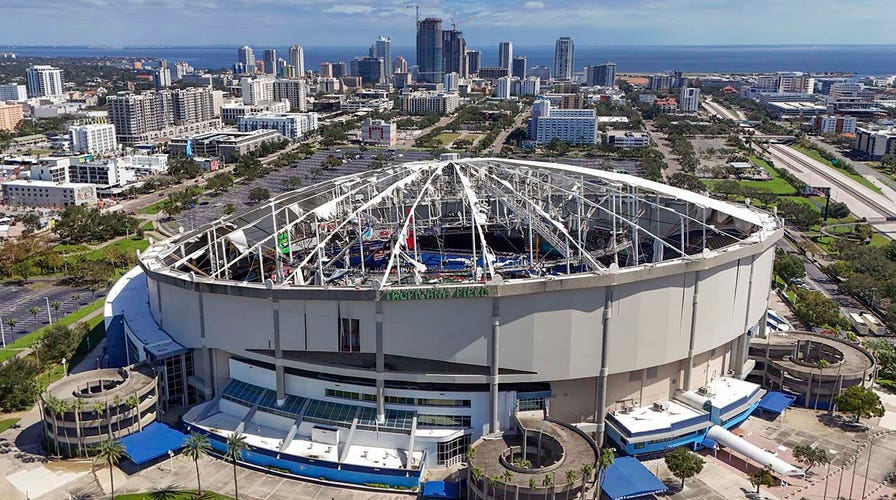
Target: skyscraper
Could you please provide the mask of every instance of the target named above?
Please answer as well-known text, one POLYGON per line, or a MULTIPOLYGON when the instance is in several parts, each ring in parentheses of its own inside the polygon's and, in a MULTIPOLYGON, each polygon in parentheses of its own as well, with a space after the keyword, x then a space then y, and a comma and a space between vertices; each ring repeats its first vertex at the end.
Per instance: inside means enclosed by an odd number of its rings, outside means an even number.
POLYGON ((357 60, 357 72, 356 76, 360 76, 362 79, 361 81, 363 85, 370 84, 380 84, 385 82, 384 59, 377 57, 366 57, 357 60))
POLYGON ((342 61, 331 64, 331 76, 334 78, 342 78, 349 75, 346 69, 346 62, 342 61))
POLYGON ((561 37, 556 42, 555 47, 554 70, 554 76, 557 80, 566 81, 572 80, 573 69, 574 65, 574 41, 569 37, 561 37))
POLYGON ((527 60, 525 56, 517 56, 513 58, 511 72, 511 76, 516 77, 522 79, 526 77, 526 72, 527 60))
POLYGON ((320 65, 320 78, 329 78, 333 77, 333 67, 332 63, 328 62, 322 62, 320 65))
MULTIPOLYGON (((388 37, 380 35, 371 47, 370 53, 370 57, 381 58, 386 66, 390 65, 392 61, 391 52, 391 39, 388 37)), ((388 73, 391 68, 389 67, 383 67, 388 73)))
POLYGON ((611 87, 615 85, 616 64, 612 62, 606 62, 599 65, 589 66, 586 70, 586 86, 598 86, 611 87))
POLYGON ((397 56, 392 62, 392 73, 408 73, 408 64, 406 59, 401 56, 397 56))
POLYGON ((478 73, 481 65, 481 52, 477 50, 467 50, 467 75, 474 75, 478 73))
POLYGON ((62 70, 48 65, 36 65, 26 69, 26 81, 28 97, 59 97, 63 95, 62 70))
POLYGON ((299 45, 292 45, 289 49, 288 64, 295 68, 296 76, 300 77, 304 77, 305 68, 304 67, 304 54, 303 47, 299 45))
POLYGON ((238 55, 234 70, 240 73, 254 73, 255 63, 255 56, 252 48, 248 46, 244 46, 239 48, 238 49, 238 55))
POLYGON ((504 41, 499 43, 498 48, 498 67, 505 68, 510 72, 513 56, 513 47, 512 42, 508 41, 504 41))
POLYGON ((266 74, 278 75, 278 62, 276 53, 276 49, 266 49, 264 52, 264 69, 266 74))
POLYGON ((416 47, 417 53, 417 61, 419 76, 420 80, 432 83, 441 83, 443 78, 442 35, 442 20, 437 18, 427 18, 419 22, 417 29, 416 47))
POLYGON ((156 90, 158 90, 170 87, 172 82, 170 69, 167 60, 161 60, 158 68, 153 72, 153 83, 156 90))
POLYGON ((453 30, 448 30, 442 31, 443 73, 456 73, 461 77, 467 76, 466 51, 466 44, 462 31, 453 30))

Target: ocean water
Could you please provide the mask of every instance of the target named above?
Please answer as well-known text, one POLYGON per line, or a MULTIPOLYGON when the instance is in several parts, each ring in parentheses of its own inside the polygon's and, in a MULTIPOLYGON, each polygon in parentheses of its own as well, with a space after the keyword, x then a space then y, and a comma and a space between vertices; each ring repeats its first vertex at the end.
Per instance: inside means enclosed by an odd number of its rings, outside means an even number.
MULTIPOLYGON (((776 45, 770 46, 576 46, 574 66, 580 72, 585 65, 612 61, 617 63, 617 72, 659 72, 669 70, 681 70, 687 72, 721 72, 743 73, 781 71, 853 72, 862 75, 883 75, 896 73, 896 45, 776 45)), ((13 52, 25 56, 74 57, 108 57, 183 60, 197 68, 218 69, 230 67, 236 61, 236 47, 211 46, 207 47, 0 47, 0 52, 13 52)), ((306 69, 315 69, 323 62, 349 61, 353 58, 366 55, 367 47, 337 47, 305 46, 306 69)), ((514 55, 526 56, 529 69, 536 65, 553 66, 553 46, 514 46, 514 55)), ((497 65, 497 46, 479 47, 471 44, 470 48, 482 51, 483 66, 497 65)), ((413 47, 392 46, 392 56, 401 55, 414 65, 415 51, 413 47)), ((276 47, 279 56, 285 59, 288 52, 287 47, 276 47)), ((258 60, 266 47, 254 47, 258 60)))

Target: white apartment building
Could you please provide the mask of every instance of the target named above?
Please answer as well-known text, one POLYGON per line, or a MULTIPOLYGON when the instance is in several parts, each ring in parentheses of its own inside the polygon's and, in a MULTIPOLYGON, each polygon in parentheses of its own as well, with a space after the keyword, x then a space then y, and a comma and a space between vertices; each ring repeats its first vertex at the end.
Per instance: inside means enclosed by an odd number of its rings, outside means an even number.
POLYGON ((459 74, 455 72, 447 73, 443 76, 443 82, 446 92, 458 92, 460 82, 460 78, 459 74))
POLYGON ((277 101, 262 102, 254 105, 250 105, 239 103, 224 104, 221 108, 221 119, 224 123, 231 124, 236 124, 240 117, 256 115, 267 112, 276 113, 286 113, 290 112, 291 103, 287 100, 277 101))
POLYGON ((273 100, 278 101, 287 100, 290 105, 290 111, 307 112, 307 86, 304 79, 278 79, 273 82, 273 100))
POLYGON ((78 153, 84 153, 96 155, 118 152, 118 146, 115 127, 111 124, 89 124, 87 125, 76 125, 69 128, 69 133, 72 151, 78 153))
POLYGON ((497 79, 496 92, 495 98, 502 100, 509 100, 511 97, 511 92, 512 78, 505 76, 497 79))
POLYGON ((0 86, 0 101, 16 101, 20 102, 28 99, 27 86, 19 84, 4 84, 0 86))
POLYGON ((413 114, 422 114, 428 112, 435 112, 441 114, 448 114, 456 110, 460 103, 460 98, 458 94, 426 91, 419 91, 400 95, 401 109, 404 113, 413 114))
POLYGON ((9 206, 59 208, 71 205, 92 205, 97 203, 96 186, 92 184, 79 184, 64 182, 59 183, 51 181, 29 180, 23 179, 2 183, 3 197, 4 204, 9 206))
POLYGON ((824 115, 814 117, 814 127, 819 133, 826 134, 842 134, 846 133, 853 134, 856 132, 857 118, 853 116, 824 115))
POLYGON ((274 130, 279 132, 284 136, 292 140, 296 140, 301 138, 310 132, 316 129, 318 125, 318 117, 317 113, 271 113, 269 112, 251 116, 245 116, 237 120, 238 131, 247 132, 263 129, 274 130))
POLYGON ((26 80, 28 97, 38 97, 61 98, 64 96, 62 74, 62 70, 48 65, 36 65, 26 69, 26 80))
POLYGON ((242 99, 244 104, 253 105, 263 102, 274 101, 274 78, 266 76, 261 76, 253 78, 247 77, 242 78, 240 83, 242 94, 242 99))
POLYGON ((175 136, 206 131, 220 126, 220 121, 215 116, 213 90, 206 88, 192 88, 182 90, 149 92, 139 94, 123 93, 106 98, 110 122, 115 126, 118 142, 127 146, 175 136))
POLYGON ((641 147, 647 147, 650 143, 650 139, 648 134, 644 132, 637 132, 626 130, 610 130, 605 133, 605 143, 618 148, 627 149, 641 147))
POLYGON ((522 96, 538 95, 540 92, 540 78, 533 76, 522 79, 514 78, 511 82, 511 95, 522 96))
POLYGON ((361 141, 364 143, 370 143, 381 146, 393 146, 397 144, 397 128, 395 123, 382 120, 376 120, 368 118, 361 123, 361 141))
POLYGON ((680 111, 686 113, 697 113, 699 106, 699 102, 700 88, 682 87, 680 93, 680 98, 678 102, 679 108, 680 111))
POLYGON ((535 140, 537 144, 545 144, 555 139, 572 144, 596 144, 598 140, 598 134, 597 117, 594 109, 553 109, 549 100, 539 99, 532 106, 531 117, 529 121, 529 137, 535 140))

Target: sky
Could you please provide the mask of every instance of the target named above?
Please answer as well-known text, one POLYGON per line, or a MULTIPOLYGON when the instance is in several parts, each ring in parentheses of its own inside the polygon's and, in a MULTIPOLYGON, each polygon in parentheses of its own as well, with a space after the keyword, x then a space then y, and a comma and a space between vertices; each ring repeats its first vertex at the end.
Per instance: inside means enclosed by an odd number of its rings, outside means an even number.
MULTIPOLYGON (((550 45, 560 36, 572 36, 578 45, 742 45, 771 44, 896 44, 891 30, 896 18, 892 0, 764 0, 760 3, 731 0, 467 0, 434 2, 419 0, 421 17, 441 17, 447 30, 453 16, 471 48, 509 40, 520 46, 550 45)), ((167 46, 192 45, 248 45, 366 46, 378 35, 390 36, 397 47, 414 45, 414 10, 408 1, 382 0, 91 0, 0 0, 0 45, 144 45, 167 46)))

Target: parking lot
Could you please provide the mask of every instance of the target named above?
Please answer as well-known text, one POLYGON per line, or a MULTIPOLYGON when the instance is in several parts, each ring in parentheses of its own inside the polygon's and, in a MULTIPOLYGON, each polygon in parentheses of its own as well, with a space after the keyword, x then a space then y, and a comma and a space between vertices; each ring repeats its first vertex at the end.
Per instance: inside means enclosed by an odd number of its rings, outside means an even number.
MULTIPOLYGON (((0 322, 2 322, 5 341, 9 343, 48 324, 47 301, 51 304, 57 301, 61 303, 59 310, 50 309, 54 322, 59 317, 65 316, 76 310, 82 305, 89 303, 92 297, 90 292, 59 284, 56 279, 42 279, 34 278, 24 285, 12 285, 6 284, 0 285, 0 322), (10 327, 8 322, 13 317, 17 322, 15 328, 10 327), (32 306, 40 310, 36 315, 30 312, 32 306), (80 294, 79 301, 74 300, 75 294, 80 294)), ((101 297, 99 291, 96 297, 101 297)))

